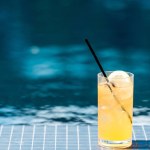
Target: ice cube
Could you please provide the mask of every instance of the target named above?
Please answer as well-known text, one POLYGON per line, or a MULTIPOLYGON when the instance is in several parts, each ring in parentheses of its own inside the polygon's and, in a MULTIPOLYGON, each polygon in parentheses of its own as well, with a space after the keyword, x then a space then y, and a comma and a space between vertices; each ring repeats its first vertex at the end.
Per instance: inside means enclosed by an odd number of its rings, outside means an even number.
POLYGON ((117 87, 126 87, 131 85, 132 83, 132 82, 129 75, 125 72, 123 71, 115 71, 111 73, 108 77, 109 81, 112 83, 117 87))
POLYGON ((109 81, 115 85, 115 87, 113 86, 112 88, 114 93, 120 100, 124 100, 130 98, 133 94, 133 85, 132 81, 130 77, 126 72, 122 71, 115 71, 111 73, 108 77, 109 81))

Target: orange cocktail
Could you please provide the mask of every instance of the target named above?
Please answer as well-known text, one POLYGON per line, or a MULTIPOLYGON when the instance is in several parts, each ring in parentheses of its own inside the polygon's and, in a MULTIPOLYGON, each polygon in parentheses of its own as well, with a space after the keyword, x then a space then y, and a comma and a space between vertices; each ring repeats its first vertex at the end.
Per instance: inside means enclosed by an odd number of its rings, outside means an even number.
POLYGON ((106 81, 106 80, 100 72, 98 75, 98 139, 99 145, 103 146, 120 147, 129 147, 132 143, 132 122, 133 102, 133 78, 134 78, 132 73, 128 73, 123 71, 116 71, 114 72, 106 72, 108 77, 109 82, 106 81))

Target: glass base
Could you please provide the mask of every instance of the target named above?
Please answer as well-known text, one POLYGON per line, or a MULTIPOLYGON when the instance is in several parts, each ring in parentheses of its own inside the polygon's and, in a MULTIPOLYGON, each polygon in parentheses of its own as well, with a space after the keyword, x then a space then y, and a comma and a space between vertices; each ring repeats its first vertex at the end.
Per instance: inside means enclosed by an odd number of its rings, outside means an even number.
POLYGON ((99 145, 103 147, 109 147, 122 148, 126 148, 131 146, 132 144, 132 140, 131 139, 127 140, 120 141, 116 141, 104 140, 100 139, 98 142, 98 146, 99 145))

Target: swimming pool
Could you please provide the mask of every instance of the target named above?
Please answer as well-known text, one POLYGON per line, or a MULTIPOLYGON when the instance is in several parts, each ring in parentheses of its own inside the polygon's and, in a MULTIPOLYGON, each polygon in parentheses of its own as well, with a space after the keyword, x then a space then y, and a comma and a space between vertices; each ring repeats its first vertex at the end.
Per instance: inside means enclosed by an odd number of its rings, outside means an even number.
MULTIPOLYGON (((29 47, 25 52, 17 51, 9 52, 5 60, 1 60, 0 97, 0 102, 1 106, 0 111, 0 124, 52 124, 56 123, 85 124, 97 124, 97 74, 99 70, 94 60, 83 41, 83 45, 58 46, 40 47, 35 46, 29 47)), ((150 59, 150 52, 141 50, 127 50, 126 52, 113 48, 108 48, 106 49, 97 49, 96 51, 106 71, 107 70, 121 70, 130 71, 135 74, 134 115, 134 122, 140 122, 141 120, 145 122, 150 122, 148 115, 150 115, 150 98, 149 100, 150 92, 150 86, 148 81, 150 73, 149 69, 150 59)))
POLYGON ((150 5, 148 1, 117 1, 113 2, 109 0, 96 1, 64 0, 58 3, 57 1, 43 1, 39 0, 33 1, 18 1, 14 1, 9 3, 1 2, 0 9, 0 21, 1 25, 0 32, 0 124, 51 124, 55 123, 84 124, 97 124, 97 73, 100 72, 83 39, 88 37, 103 65, 105 70, 123 70, 131 72, 135 74, 134 118, 134 122, 146 122, 150 123, 150 86, 149 82, 150 72, 150 46, 149 42, 150 36, 149 28, 150 24, 149 17, 149 13, 150 5))

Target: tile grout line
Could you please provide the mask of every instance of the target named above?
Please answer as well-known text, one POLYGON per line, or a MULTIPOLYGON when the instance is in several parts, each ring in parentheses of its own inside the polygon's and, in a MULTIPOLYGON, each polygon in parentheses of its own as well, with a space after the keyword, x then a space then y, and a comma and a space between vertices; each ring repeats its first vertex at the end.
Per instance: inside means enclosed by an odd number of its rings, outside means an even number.
POLYGON ((31 150, 33 150, 34 139, 35 133, 35 124, 33 127, 32 140, 31 150))
POLYGON ((145 139, 147 142, 147 138, 146 133, 144 127, 144 125, 142 125, 143 132, 144 132, 145 139))
POLYGON ((22 143, 24 132, 24 128, 25 128, 23 124, 22 131, 20 144, 20 146, 19 150, 23 149, 22 148, 22 143))
POLYGON ((45 145, 46 133, 46 125, 44 125, 44 131, 43 144, 43 150, 45 149, 45 145))
POLYGON ((90 126, 88 124, 88 131, 89 143, 89 150, 91 150, 91 139, 90 130, 90 126))
POLYGON ((1 125, 0 132, 0 137, 3 129, 3 125, 1 125))
POLYGON ((13 133, 14 127, 13 125, 11 128, 11 131, 9 141, 8 150, 10 149, 10 146, 13 133))
POLYGON ((78 146, 78 150, 80 150, 79 141, 79 126, 77 126, 77 140, 78 146))
POLYGON ((57 145, 57 125, 55 125, 55 150, 56 150, 57 147, 56 143, 57 145))
POLYGON ((68 150, 68 125, 66 125, 66 150, 68 150))
POLYGON ((134 131, 134 127, 132 131, 133 135, 133 136, 136 142, 135 132, 134 131))

